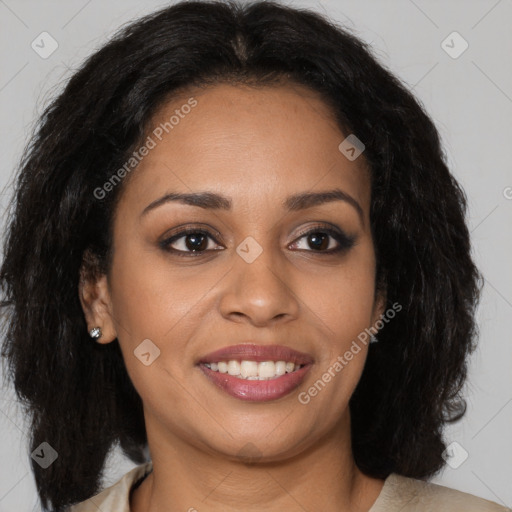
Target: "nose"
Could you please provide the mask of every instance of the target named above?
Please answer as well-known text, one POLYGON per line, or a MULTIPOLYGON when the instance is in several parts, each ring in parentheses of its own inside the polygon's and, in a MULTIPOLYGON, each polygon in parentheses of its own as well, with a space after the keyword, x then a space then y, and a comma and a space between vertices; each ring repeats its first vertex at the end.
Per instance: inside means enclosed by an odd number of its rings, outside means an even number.
POLYGON ((285 264, 269 250, 264 250, 255 260, 249 263, 235 252, 233 266, 223 282, 223 288, 219 307, 223 317, 232 321, 245 321, 258 327, 269 326, 279 322, 286 322, 296 318, 300 308, 300 302, 293 289, 290 277, 290 269, 286 269, 285 264))

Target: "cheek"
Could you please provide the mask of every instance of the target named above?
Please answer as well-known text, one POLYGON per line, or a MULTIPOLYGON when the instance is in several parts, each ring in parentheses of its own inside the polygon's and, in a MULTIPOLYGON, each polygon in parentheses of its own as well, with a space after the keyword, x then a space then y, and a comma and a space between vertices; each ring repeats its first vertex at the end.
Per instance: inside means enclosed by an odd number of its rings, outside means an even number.
POLYGON ((333 421, 340 417, 355 389, 364 368, 368 351, 369 338, 364 331, 372 325, 374 301, 374 261, 371 246, 367 249, 359 246, 358 250, 336 269, 314 279, 303 279, 302 292, 308 307, 312 312, 311 318, 315 323, 320 334, 321 346, 317 352, 317 362, 310 386, 302 397, 306 401, 300 403, 315 403, 314 407, 323 410, 322 414, 326 414, 324 407, 329 404, 328 418, 333 421))
POLYGON ((126 366, 136 387, 154 386, 158 379, 183 378, 187 376, 188 367, 179 361, 190 361, 190 349, 189 342, 207 321, 207 316, 213 314, 215 293, 206 293, 213 289, 226 272, 220 265, 207 271, 199 265, 184 267, 170 264, 165 255, 134 246, 118 246, 114 257, 111 281, 111 294, 113 306, 113 319, 126 366), (149 366, 144 366, 136 356, 144 353, 146 344, 157 356, 149 366))
POLYGON ((185 279, 183 275, 190 275, 190 273, 178 272, 165 262, 165 258, 146 253, 136 248, 119 247, 114 258, 111 285, 111 291, 114 310, 114 319, 134 342, 138 339, 151 338, 160 339, 166 335, 176 322, 187 314, 198 298, 197 288, 198 284, 193 281, 185 279))
POLYGON ((308 386, 299 397, 300 404, 306 404, 324 417, 325 425, 329 425, 338 420, 347 408, 350 399, 360 379, 368 355, 369 337, 365 332, 372 324, 374 301, 374 273, 373 260, 369 251, 367 258, 362 253, 322 279, 309 280, 303 284, 307 307, 314 312, 311 316, 317 327, 317 332, 321 332, 322 345, 318 351, 317 364, 308 386))
MULTIPOLYGON (((158 393, 176 384, 175 379, 183 379, 179 374, 183 368, 176 362, 184 359, 186 343, 194 324, 191 313, 198 299, 196 286, 172 273, 164 259, 132 247, 117 246, 115 253, 111 276, 111 295, 113 307, 112 321, 114 322, 127 371, 133 384, 145 402, 150 403, 155 394, 155 406, 163 398, 158 393)), ((173 396, 172 400, 176 401, 180 397, 173 396)))
POLYGON ((322 322, 330 340, 341 349, 348 341, 349 345, 352 339, 356 339, 359 334, 371 325, 374 303, 374 282, 375 278, 373 254, 370 249, 360 247, 340 265, 321 273, 317 273, 314 277, 305 273, 300 276, 300 297, 309 310, 322 322))

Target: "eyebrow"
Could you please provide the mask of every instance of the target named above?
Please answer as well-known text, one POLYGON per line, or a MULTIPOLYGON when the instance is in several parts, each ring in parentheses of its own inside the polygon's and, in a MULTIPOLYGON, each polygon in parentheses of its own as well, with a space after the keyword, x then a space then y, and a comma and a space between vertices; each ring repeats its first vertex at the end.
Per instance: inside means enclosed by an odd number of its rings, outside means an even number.
MULTIPOLYGON (((289 211, 298 211, 334 201, 343 201, 351 205, 356 211, 363 225, 364 225, 364 215, 363 210, 359 203, 350 195, 339 188, 327 191, 298 193, 287 198, 282 204, 283 208, 289 211)), ((150 211, 168 202, 177 202, 206 209, 223 210, 230 210, 232 206, 232 202, 230 198, 211 192, 177 193, 170 192, 147 205, 141 214, 141 217, 145 215, 150 211)))

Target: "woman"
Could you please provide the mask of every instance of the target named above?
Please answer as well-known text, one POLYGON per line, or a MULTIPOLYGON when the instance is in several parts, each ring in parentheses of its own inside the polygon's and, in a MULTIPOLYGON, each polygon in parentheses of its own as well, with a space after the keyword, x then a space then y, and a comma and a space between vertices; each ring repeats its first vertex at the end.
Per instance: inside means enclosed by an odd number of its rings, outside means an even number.
POLYGON ((436 127, 407 89, 375 60, 362 42, 317 14, 265 2, 251 4, 188 2, 169 7, 128 26, 86 62, 46 112, 22 163, 0 276, 6 292, 4 306, 13 306, 6 333, 5 352, 18 393, 32 419, 33 468, 39 495, 46 510, 139 512, 190 510, 384 511, 391 510, 506 510, 495 503, 424 481, 445 466, 444 424, 462 418, 466 406, 460 394, 476 332, 474 317, 481 278, 471 258, 464 194, 446 167, 436 127), (116 442, 137 466, 109 489, 99 488, 105 457, 116 442))

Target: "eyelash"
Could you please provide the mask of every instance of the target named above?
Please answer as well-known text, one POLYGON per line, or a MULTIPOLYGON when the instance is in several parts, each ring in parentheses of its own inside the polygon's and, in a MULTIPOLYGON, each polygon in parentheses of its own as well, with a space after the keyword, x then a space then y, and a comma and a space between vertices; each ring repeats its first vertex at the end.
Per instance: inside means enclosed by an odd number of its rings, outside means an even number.
MULTIPOLYGON (((342 232, 325 225, 318 225, 300 232, 294 243, 310 234, 323 233, 327 234, 338 242, 338 247, 333 249, 317 251, 311 249, 305 251, 324 255, 326 256, 346 252, 354 245, 356 236, 349 236, 342 232)), ((198 257, 212 250, 192 251, 183 251, 170 248, 171 244, 189 234, 202 234, 212 239, 215 243, 220 245, 211 232, 205 229, 201 228, 188 227, 181 230, 171 237, 164 240, 159 243, 160 247, 164 250, 180 257, 198 257)))

